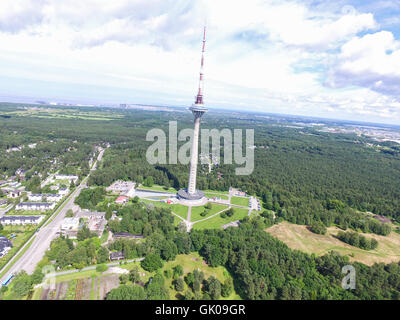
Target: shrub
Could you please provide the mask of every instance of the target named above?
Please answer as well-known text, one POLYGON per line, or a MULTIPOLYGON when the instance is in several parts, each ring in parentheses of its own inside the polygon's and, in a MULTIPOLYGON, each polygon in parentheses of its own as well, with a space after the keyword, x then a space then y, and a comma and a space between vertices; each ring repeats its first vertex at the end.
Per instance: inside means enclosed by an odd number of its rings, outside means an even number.
POLYGON ((99 272, 103 273, 104 272, 108 270, 108 266, 104 264, 101 264, 96 266, 96 271, 99 272))

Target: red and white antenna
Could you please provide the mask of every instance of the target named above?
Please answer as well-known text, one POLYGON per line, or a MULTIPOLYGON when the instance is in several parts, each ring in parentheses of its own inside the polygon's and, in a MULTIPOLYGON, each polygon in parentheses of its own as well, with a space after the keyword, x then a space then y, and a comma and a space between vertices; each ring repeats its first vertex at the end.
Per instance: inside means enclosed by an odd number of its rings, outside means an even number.
POLYGON ((204 62, 204 57, 206 38, 206 26, 204 26, 203 43, 202 50, 201 65, 200 72, 199 87, 198 92, 195 103, 197 105, 203 105, 203 95, 204 85, 203 78, 204 72, 203 74, 204 62))

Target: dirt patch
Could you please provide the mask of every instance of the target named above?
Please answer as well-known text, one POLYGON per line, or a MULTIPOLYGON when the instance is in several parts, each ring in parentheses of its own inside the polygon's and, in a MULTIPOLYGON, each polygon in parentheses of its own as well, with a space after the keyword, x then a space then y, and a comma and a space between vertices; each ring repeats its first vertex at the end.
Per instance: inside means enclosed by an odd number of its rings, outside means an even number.
POLYGON ((84 279, 78 279, 77 282, 76 289, 75 300, 82 300, 83 293, 84 279))
POLYGON ((42 290, 41 300, 48 300, 48 294, 50 290, 51 289, 46 288, 42 290))
POLYGON ((118 275, 109 275, 111 276, 106 276, 101 278, 100 292, 100 296, 99 298, 100 300, 104 300, 108 293, 109 292, 113 289, 118 287, 120 284, 118 275))
POLYGON ((128 274, 129 272, 129 270, 117 267, 113 267, 109 268, 109 270, 105 271, 104 274, 110 274, 114 273, 119 274, 128 274))
POLYGON ((91 289, 92 279, 93 278, 90 277, 86 278, 84 283, 83 288, 82 300, 90 300, 91 293, 91 289))
POLYGON ((61 300, 65 299, 66 294, 68 287, 68 283, 66 282, 62 282, 57 285, 58 287, 58 291, 56 296, 56 300, 61 300))
POLYGON ((94 300, 97 300, 97 296, 98 284, 98 279, 97 277, 92 281, 94 281, 93 294, 94 300))

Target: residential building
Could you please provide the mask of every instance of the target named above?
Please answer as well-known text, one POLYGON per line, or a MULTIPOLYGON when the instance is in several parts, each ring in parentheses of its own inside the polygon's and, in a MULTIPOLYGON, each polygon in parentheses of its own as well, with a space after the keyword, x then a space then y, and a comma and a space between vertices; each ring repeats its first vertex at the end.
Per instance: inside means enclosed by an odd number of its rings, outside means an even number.
POLYGON ((135 190, 136 182, 124 181, 119 180, 115 182, 110 186, 106 188, 106 191, 111 192, 118 193, 118 194, 130 197, 133 197, 135 190))
POLYGON ((32 194, 28 195, 28 197, 29 201, 36 202, 41 202, 43 199, 43 195, 41 194, 32 194))
POLYGON ((111 252, 110 255, 110 259, 111 261, 122 260, 125 258, 123 252, 111 252))
POLYGON ((87 210, 83 210, 78 212, 77 212, 75 216, 79 218, 86 218, 95 217, 99 219, 105 219, 105 212, 94 212, 87 210))
POLYGON ((8 186, 11 188, 15 188, 15 189, 21 186, 21 185, 22 184, 17 181, 13 181, 15 182, 10 182, 8 186))
POLYGON ((1 218, 0 219, 0 223, 4 225, 25 225, 36 224, 40 224, 45 217, 44 215, 38 215, 20 216, 21 215, 10 216, 6 215, 1 218))
POLYGON ((133 239, 142 239, 146 238, 142 235, 137 235, 125 232, 116 232, 118 233, 114 233, 113 236, 114 239, 124 238, 133 239))
POLYGON ((76 238, 79 228, 79 218, 75 217, 71 218, 64 218, 64 220, 63 220, 60 228, 61 230, 61 234, 70 238, 76 238))
POLYGON ((19 190, 13 190, 12 192, 11 190, 7 196, 9 198, 17 198, 21 196, 22 194, 23 193, 19 190))
POLYGON ((0 206, 5 205, 7 204, 7 200, 5 199, 0 199, 0 206))
POLYGON ((58 202, 64 197, 60 194, 44 194, 44 196, 48 202, 58 202))
POLYGON ((63 196, 69 195, 68 194, 70 190, 69 189, 69 188, 60 188, 59 190, 59 194, 63 196))
POLYGON ((129 197, 125 196, 119 196, 115 201, 116 204, 125 204, 129 201, 129 197))
POLYGON ((105 218, 105 212, 95 212, 85 211, 81 211, 76 213, 75 217, 78 218, 82 218, 87 221, 87 225, 90 231, 96 233, 100 238, 102 235, 104 230, 107 223, 107 222, 105 218))
POLYGON ((55 191, 59 190, 60 189, 59 185, 52 185, 51 187, 50 185, 50 190, 55 191))
POLYGON ((75 184, 78 181, 79 177, 75 175, 56 174, 55 177, 56 180, 69 180, 71 182, 72 180, 75 184))
POLYGON ((16 206, 16 210, 36 211, 43 211, 52 210, 55 208, 56 204, 57 203, 20 203, 16 206))

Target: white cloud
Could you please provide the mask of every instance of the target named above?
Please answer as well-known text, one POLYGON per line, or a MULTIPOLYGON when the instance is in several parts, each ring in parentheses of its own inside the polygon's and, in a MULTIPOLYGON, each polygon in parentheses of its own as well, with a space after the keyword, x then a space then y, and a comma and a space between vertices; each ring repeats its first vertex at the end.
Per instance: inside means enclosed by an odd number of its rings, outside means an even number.
POLYGON ((353 114, 377 113, 392 114, 398 111, 397 100, 392 101, 387 91, 389 77, 398 77, 392 66, 398 66, 398 44, 389 33, 380 32, 360 38, 355 37, 359 32, 372 31, 379 27, 372 14, 353 11, 339 13, 313 8, 300 1, 222 0, 85 0, 54 1, 48 0, 1 0, 0 5, 0 43, 4 44, 0 49, 0 77, 16 77, 60 83, 74 83, 149 92, 158 100, 174 98, 177 103, 191 104, 197 85, 203 22, 207 21, 208 33, 206 52, 206 102, 218 106, 232 106, 253 105, 266 111, 303 113, 323 115, 320 112, 349 112, 353 114), (324 69, 332 63, 328 81, 330 88, 322 86, 324 69), (379 74, 383 76, 367 78, 369 85, 363 86, 365 74, 379 74), (358 102, 354 95, 362 95, 366 99, 358 102), (336 51, 341 45, 342 49, 336 61, 336 51), (349 86, 346 90, 335 89, 349 86))
POLYGON ((341 87, 351 85, 355 85, 372 89, 376 91, 395 96, 400 97, 400 42, 396 40, 391 32, 386 31, 382 31, 372 34, 368 34, 362 37, 356 37, 342 46, 341 51, 335 64, 331 68, 327 84, 333 87, 341 87))

